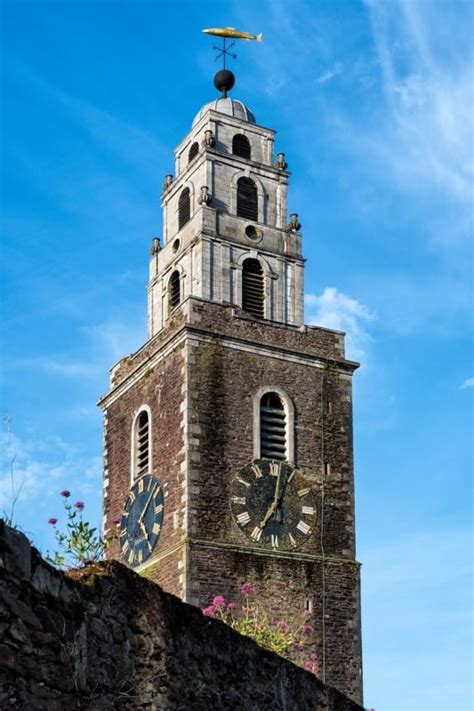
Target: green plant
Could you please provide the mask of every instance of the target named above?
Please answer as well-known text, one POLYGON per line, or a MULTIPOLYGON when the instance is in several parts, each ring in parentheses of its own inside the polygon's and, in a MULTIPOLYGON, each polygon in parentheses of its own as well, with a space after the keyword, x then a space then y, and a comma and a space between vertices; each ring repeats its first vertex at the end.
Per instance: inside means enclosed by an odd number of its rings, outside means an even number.
MULTIPOLYGON (((64 530, 60 530, 57 525, 59 520, 55 517, 51 517, 48 522, 53 528, 58 547, 54 553, 46 552, 45 559, 57 567, 75 567, 87 565, 98 561, 102 559, 107 548, 117 536, 116 531, 101 536, 96 528, 92 527, 90 523, 83 518, 83 512, 85 505, 83 501, 77 501, 72 506, 69 502, 70 493, 68 490, 63 490, 60 494, 63 499, 63 504, 66 515, 66 520, 64 530)), ((115 525, 120 522, 114 521, 115 525)))
POLYGON ((312 650, 314 629, 308 622, 308 613, 304 614, 301 620, 296 622, 283 618, 273 623, 264 607, 253 597, 257 586, 250 582, 244 582, 240 588, 240 603, 229 602, 221 595, 214 596, 212 604, 202 610, 203 615, 221 620, 238 632, 253 639, 260 645, 299 665, 315 674, 319 673, 319 664, 317 654, 312 650))
POLYGON ((6 446, 5 451, 8 459, 10 479, 11 499, 10 509, 9 512, 3 510, 3 517, 6 525, 12 528, 18 528, 15 522, 15 508, 24 484, 24 477, 18 485, 15 479, 14 465, 17 454, 13 447, 12 440, 12 433, 11 429, 12 417, 7 411, 3 417, 6 433, 6 446))

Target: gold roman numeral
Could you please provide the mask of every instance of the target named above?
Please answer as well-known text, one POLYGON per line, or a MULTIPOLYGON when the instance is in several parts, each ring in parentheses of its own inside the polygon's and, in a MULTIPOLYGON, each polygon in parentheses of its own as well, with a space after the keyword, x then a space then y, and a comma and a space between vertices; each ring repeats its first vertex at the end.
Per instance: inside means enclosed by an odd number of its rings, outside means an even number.
POLYGON ((310 506, 303 506, 302 509, 302 514, 307 515, 312 515, 316 512, 315 511, 314 507, 310 506))
POLYGON ((236 481, 242 484, 246 487, 248 488, 250 487, 250 483, 246 481, 240 477, 237 477, 236 481))
POLYGON ((232 503, 243 505, 247 504, 246 503, 246 501, 245 497, 236 496, 232 496, 231 499, 232 503))
POLYGON ((238 522, 243 526, 247 525, 250 522, 251 518, 248 512, 246 511, 241 513, 237 516, 237 518, 238 522))
POLYGON ((251 534, 251 538, 256 541, 258 541, 261 539, 262 533, 262 529, 258 526, 256 526, 252 532, 251 534))
POLYGON ((251 468, 252 471, 257 479, 263 477, 263 475, 259 467, 254 463, 252 463, 251 468))
POLYGON ((281 466, 279 462, 275 462, 271 461, 269 466, 270 470, 270 474, 277 477, 280 473, 280 466, 281 466))
POLYGON ((310 526, 308 525, 304 522, 300 520, 297 526, 297 529, 301 531, 302 533, 306 535, 308 534, 310 530, 310 526))

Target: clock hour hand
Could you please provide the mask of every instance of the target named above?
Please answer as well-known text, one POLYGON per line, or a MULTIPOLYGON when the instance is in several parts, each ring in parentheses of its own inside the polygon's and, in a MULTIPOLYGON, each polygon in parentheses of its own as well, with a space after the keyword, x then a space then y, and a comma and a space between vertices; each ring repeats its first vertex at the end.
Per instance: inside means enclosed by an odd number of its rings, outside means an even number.
POLYGON ((140 520, 139 525, 143 532, 144 538, 146 542, 148 545, 149 550, 151 551, 152 549, 151 545, 148 539, 148 533, 144 525, 140 520))
POLYGON ((275 501, 274 500, 260 523, 260 528, 264 528, 266 524, 273 514, 274 513, 277 506, 277 502, 275 501))

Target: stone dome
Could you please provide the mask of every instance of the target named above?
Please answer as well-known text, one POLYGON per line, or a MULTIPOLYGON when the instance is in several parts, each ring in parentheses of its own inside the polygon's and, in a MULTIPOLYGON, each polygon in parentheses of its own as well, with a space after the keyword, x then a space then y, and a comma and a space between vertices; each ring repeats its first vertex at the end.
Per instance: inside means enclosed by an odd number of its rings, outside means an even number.
POLYGON ((240 101, 229 97, 220 97, 202 106, 194 118, 192 125, 194 127, 204 115, 209 108, 216 111, 250 123, 256 123, 255 117, 248 107, 240 101))

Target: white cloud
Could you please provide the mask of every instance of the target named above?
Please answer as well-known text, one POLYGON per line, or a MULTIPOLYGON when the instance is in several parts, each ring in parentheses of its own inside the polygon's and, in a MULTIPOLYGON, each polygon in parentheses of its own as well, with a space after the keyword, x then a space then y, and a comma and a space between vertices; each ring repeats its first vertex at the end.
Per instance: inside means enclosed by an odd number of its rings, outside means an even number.
POLYGON ((357 359, 363 357, 370 338, 366 325, 375 318, 368 308, 355 299, 344 294, 333 287, 326 287, 320 295, 310 294, 305 294, 305 302, 308 312, 308 320, 309 324, 345 331, 346 335, 346 353, 348 357, 357 359))
POLYGON ((436 3, 393 2, 389 3, 367 2, 386 101, 384 121, 375 132, 362 138, 365 149, 370 148, 374 157, 378 158, 383 169, 388 169, 401 185, 419 191, 429 189, 442 190, 443 200, 449 197, 467 206, 471 204, 473 169, 471 159, 473 142, 472 121, 472 109, 474 101, 472 67, 463 50, 464 43, 462 33, 458 37, 458 42, 450 45, 449 56, 442 52, 436 30, 446 17, 443 4, 443 16, 437 15, 436 3))
POLYGON ((460 389, 467 389, 474 388, 474 377, 469 377, 471 378, 468 378, 461 384, 460 389))
POLYGON ((75 489, 81 494, 95 494, 100 486, 102 467, 101 456, 85 456, 68 442, 56 436, 38 440, 34 438, 20 440, 12 434, 4 433, 2 437, 2 460, 0 474, 0 512, 10 513, 13 498, 19 493, 17 506, 25 512, 24 504, 30 505, 39 497, 43 498, 59 492, 62 488, 75 489))
POLYGON ((97 377, 102 378, 114 362, 128 354, 134 352, 143 342, 146 335, 144 323, 135 321, 131 322, 108 322, 80 328, 81 333, 85 335, 85 340, 81 341, 81 350, 87 353, 79 359, 75 352, 74 355, 53 353, 47 356, 35 356, 10 360, 7 365, 12 369, 25 369, 38 368, 45 372, 68 378, 86 378, 97 377))
POLYGON ((343 66, 341 62, 336 62, 332 68, 327 70, 320 75, 317 79, 317 83, 322 84, 328 82, 336 76, 341 74, 343 66))

